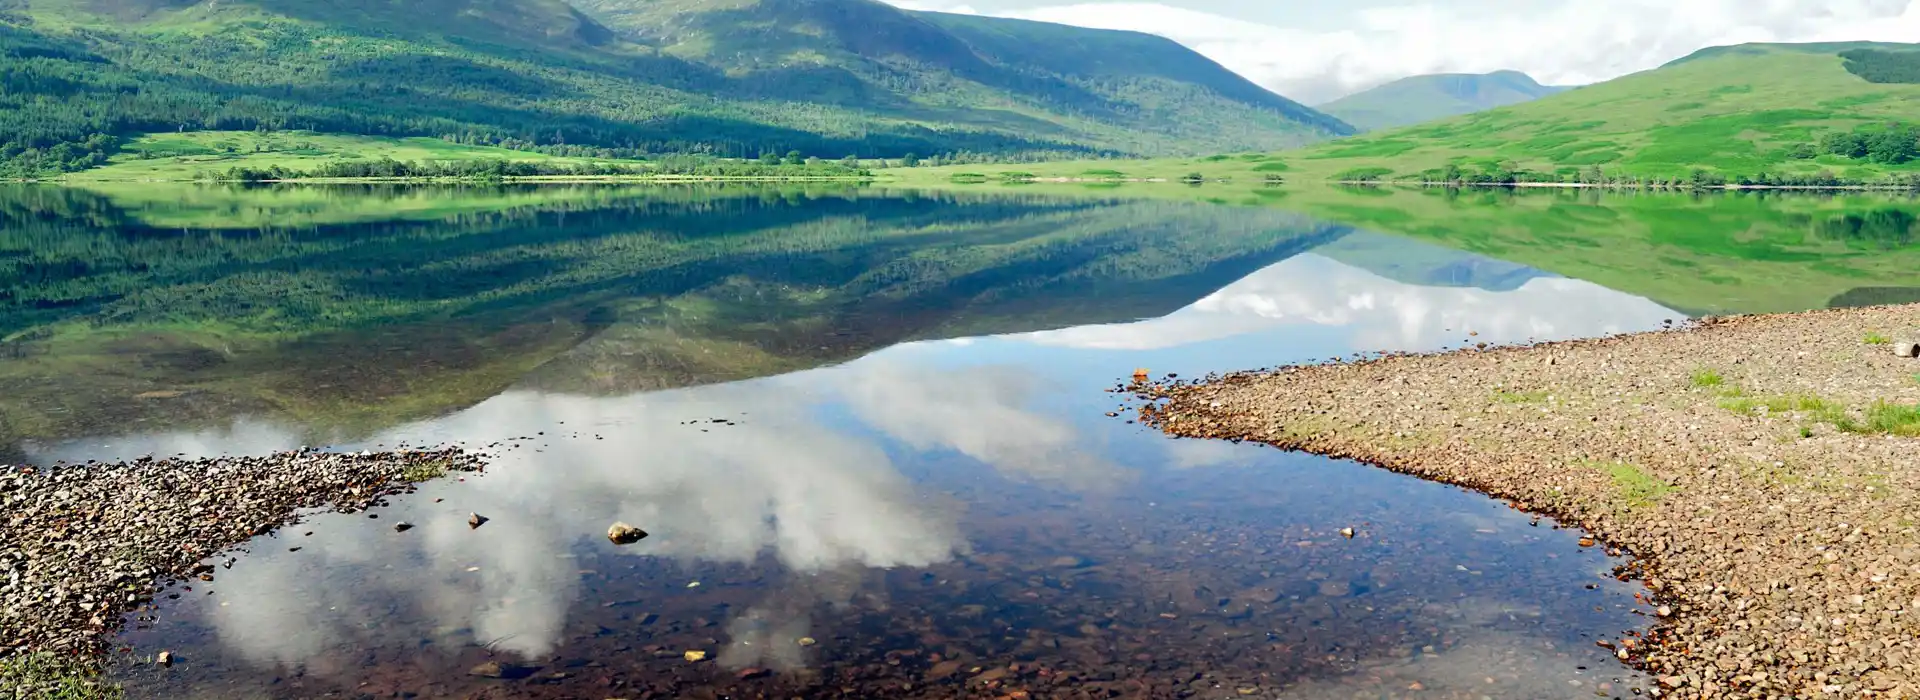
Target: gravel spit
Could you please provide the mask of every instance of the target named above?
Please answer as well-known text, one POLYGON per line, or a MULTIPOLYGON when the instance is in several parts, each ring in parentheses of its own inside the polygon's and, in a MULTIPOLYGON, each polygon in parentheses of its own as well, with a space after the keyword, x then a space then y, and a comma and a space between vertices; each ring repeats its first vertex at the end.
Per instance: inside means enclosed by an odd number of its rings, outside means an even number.
MULTIPOLYGON (((324 508, 351 513, 384 503, 385 498, 413 490, 415 483, 456 471, 477 471, 483 466, 476 456, 451 448, 352 454, 301 450, 262 456, 185 460, 145 458, 117 463, 57 464, 49 468, 0 466, 0 663, 33 656, 94 669, 126 615, 153 608, 155 594, 175 586, 206 587, 234 558, 226 552, 296 521, 301 510, 324 508)), ((32 688, 0 688, 0 697, 23 692, 32 697, 32 688)))
POLYGON ((1920 337, 1920 305, 1707 319, 1666 331, 1589 340, 1425 355, 1398 355, 1345 364, 1302 366, 1208 378, 1196 383, 1134 383, 1130 389, 1154 402, 1142 410, 1142 420, 1176 436, 1252 441, 1380 465, 1389 469, 1478 490, 1585 530, 1608 546, 1633 556, 1621 576, 1641 578, 1649 589, 1651 634, 1612 641, 1623 660, 1656 676, 1664 696, 1686 698, 1920 698, 1920 420, 1920 361, 1898 356, 1887 342, 1920 337))

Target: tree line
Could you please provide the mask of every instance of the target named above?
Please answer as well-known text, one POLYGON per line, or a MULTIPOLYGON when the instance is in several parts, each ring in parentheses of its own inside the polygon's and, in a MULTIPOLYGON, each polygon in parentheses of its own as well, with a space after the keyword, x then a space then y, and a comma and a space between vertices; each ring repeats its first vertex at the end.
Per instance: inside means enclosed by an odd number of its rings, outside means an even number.
POLYGON ((492 159, 402 161, 388 157, 332 161, 304 170, 278 165, 263 167, 237 166, 223 171, 202 172, 199 179, 246 182, 262 182, 307 179, 438 179, 493 180, 532 177, 606 177, 629 176, 752 177, 856 177, 872 175, 869 170, 838 161, 795 162, 737 161, 678 155, 644 164, 492 159))

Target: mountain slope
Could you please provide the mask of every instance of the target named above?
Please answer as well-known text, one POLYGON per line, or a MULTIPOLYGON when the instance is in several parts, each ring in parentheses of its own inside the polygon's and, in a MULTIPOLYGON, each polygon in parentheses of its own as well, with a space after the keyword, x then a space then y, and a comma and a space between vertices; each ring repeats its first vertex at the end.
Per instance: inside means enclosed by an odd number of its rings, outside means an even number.
MULTIPOLYGON (((1290 181, 1404 181, 1490 183, 1603 183, 1673 187, 1733 185, 1812 186, 1867 184, 1920 188, 1920 44, 1847 43, 1810 45, 1753 44, 1711 49, 1655 69, 1521 103, 1419 125, 1369 133, 1284 152, 1200 159, 1171 158, 1129 163, 1080 161, 1004 167, 965 167, 965 171, 996 177, 1012 169, 1041 177, 1076 177, 1094 168, 1122 170, 1130 177, 1180 178, 1184 173, 1255 183, 1276 175, 1290 181)), ((914 178, 946 178, 952 169, 911 172, 914 178)))
POLYGON ((1533 100, 1569 89, 1564 87, 1541 85, 1528 75, 1515 71, 1498 71, 1484 74, 1438 74, 1410 76, 1320 105, 1318 109, 1363 130, 1376 130, 1410 125, 1533 100))
POLYGON ((153 131, 283 129, 389 136, 428 136, 468 143, 594 156, 693 151, 739 156, 794 150, 819 157, 928 155, 957 152, 1162 154, 1290 145, 1351 131, 1339 122, 1258 88, 1172 42, 1133 34, 1037 25, 1019 29, 1030 37, 1057 31, 1083 49, 1067 59, 1011 46, 1006 27, 908 12, 869 0, 591 0, 577 8, 561 0, 0 0, 0 175, 81 169, 103 162, 127 136, 153 131), (1149 56, 1118 67, 1095 59, 1128 51, 1149 56))
POLYGON ((808 99, 887 104, 920 118, 1025 124, 1049 134, 1059 129, 1096 133, 1132 152, 1223 150, 1254 144, 1295 145, 1353 132, 1340 121, 1274 94, 1169 39, 1143 33, 1089 29, 1040 22, 932 12, 908 12, 874 0, 577 0, 581 7, 637 41, 659 47, 665 53, 718 68, 757 84, 785 86, 808 99))

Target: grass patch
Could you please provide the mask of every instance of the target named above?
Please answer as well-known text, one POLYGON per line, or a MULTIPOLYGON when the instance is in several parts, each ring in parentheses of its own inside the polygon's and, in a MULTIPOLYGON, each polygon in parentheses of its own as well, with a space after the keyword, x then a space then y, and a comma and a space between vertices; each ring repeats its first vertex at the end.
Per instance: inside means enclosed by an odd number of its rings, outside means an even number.
POLYGON ((125 695, 118 686, 102 682, 97 669, 80 661, 42 652, 27 654, 7 659, 0 659, 0 692, 19 693, 18 697, 45 700, 118 700, 125 695))
POLYGON ((1894 435, 1910 437, 1920 437, 1920 405, 1907 405, 1878 401, 1866 411, 1865 422, 1856 430, 1848 432, 1862 432, 1867 434, 1894 435))
POLYGON ((1539 390, 1523 392, 1517 392, 1504 389, 1496 389, 1493 395, 1493 400, 1498 403, 1523 404, 1545 403, 1550 397, 1550 393, 1545 390, 1539 390))
POLYGON ((1719 405, 1723 408, 1736 413, 1751 414, 1764 410, 1769 413, 1810 412, 1823 415, 1834 414, 1845 415, 1844 405, 1814 395, 1798 394, 1754 397, 1734 390, 1723 393, 1719 405))
MULTIPOLYGON (((1724 409, 1743 414, 1758 414, 1764 409, 1767 414, 1804 413, 1811 423, 1829 423, 1842 432, 1865 435, 1890 435, 1920 438, 1920 406, 1877 401, 1857 415, 1841 403, 1813 395, 1799 394, 1758 397, 1746 395, 1737 388, 1722 391, 1719 405, 1724 409)), ((1799 431, 1801 437, 1812 437, 1812 430, 1804 424, 1799 431)))
POLYGON ((1720 387, 1725 384, 1725 377, 1716 370, 1704 368, 1693 372, 1690 378, 1691 385, 1698 388, 1720 387))
POLYGON ((1622 499, 1629 508, 1642 508, 1654 505, 1677 488, 1652 476, 1634 464, 1620 461, 1612 462, 1587 462, 1586 466, 1604 471, 1612 481, 1617 496, 1622 499))
POLYGON ((401 478, 407 482, 418 483, 434 480, 445 476, 449 471, 447 462, 440 460, 411 465, 402 472, 401 478))
POLYGON ((1892 338, 1877 332, 1867 332, 1863 338, 1863 342, 1868 345, 1875 345, 1882 346, 1891 344, 1892 338))

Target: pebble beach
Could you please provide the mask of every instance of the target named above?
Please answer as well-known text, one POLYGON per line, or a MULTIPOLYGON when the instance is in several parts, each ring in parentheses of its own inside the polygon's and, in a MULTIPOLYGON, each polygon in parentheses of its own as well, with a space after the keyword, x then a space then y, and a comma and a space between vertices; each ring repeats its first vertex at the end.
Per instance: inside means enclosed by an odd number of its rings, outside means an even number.
POLYGON ((1190 381, 1135 381, 1144 421, 1175 436, 1254 442, 1353 460, 1477 490, 1590 533, 1588 543, 1632 555, 1619 576, 1642 580, 1655 607, 1646 634, 1597 641, 1624 661, 1654 675, 1665 698, 1916 698, 1920 690, 1920 359, 1900 356, 1920 334, 1920 306, 1910 305, 1701 320, 1658 332, 1516 347, 1475 347, 1473 329, 1458 328, 1467 349, 1262 370, 1190 381))
POLYGON ((0 467, 0 631, 0 688, 22 697, 48 697, 86 683, 125 617, 153 607, 157 599, 189 594, 194 585, 215 580, 244 543, 298 521, 304 513, 320 510, 354 512, 382 504, 388 497, 411 491, 419 481, 482 468, 478 458, 452 448, 371 453, 292 451, 261 456, 196 459, 143 459, 112 463, 58 464, 48 468, 0 467))

